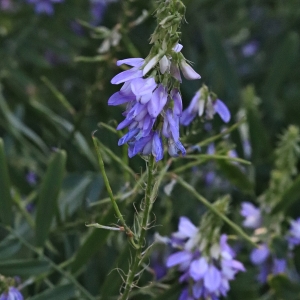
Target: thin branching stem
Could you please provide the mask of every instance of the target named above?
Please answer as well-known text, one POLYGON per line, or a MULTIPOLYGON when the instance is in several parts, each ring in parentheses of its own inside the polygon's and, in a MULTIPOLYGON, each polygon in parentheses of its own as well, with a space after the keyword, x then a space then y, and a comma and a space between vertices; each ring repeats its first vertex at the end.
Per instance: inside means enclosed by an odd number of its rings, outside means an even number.
POLYGON ((131 243, 135 248, 136 248, 140 247, 135 243, 134 238, 134 234, 131 230, 127 225, 124 218, 119 209, 118 205, 114 196, 106 173, 102 156, 101 152, 98 145, 97 138, 92 135, 94 145, 96 149, 100 170, 102 174, 107 191, 116 214, 121 223, 124 228, 127 235, 128 236, 131 243))
POLYGON ((192 194, 202 203, 209 209, 213 212, 218 216, 234 230, 235 230, 237 234, 238 234, 246 240, 253 246, 257 247, 257 246, 249 236, 237 225, 229 219, 226 215, 221 212, 205 198, 196 191, 195 188, 185 181, 180 177, 174 174, 173 173, 173 178, 175 178, 179 184, 192 194))
MULTIPOLYGON (((243 117, 236 123, 227 129, 223 131, 219 134, 215 135, 200 142, 193 146, 193 148, 196 146, 203 147, 201 146, 205 146, 219 139, 228 134, 236 129, 242 124, 247 121, 245 117, 243 117)), ((189 149, 188 148, 187 153, 189 153, 192 151, 189 149)))
POLYGON ((127 300, 130 292, 132 289, 135 275, 136 275, 139 264, 142 259, 143 244, 144 244, 150 214, 152 205, 151 204, 151 199, 153 182, 154 164, 154 157, 151 155, 149 159, 147 177, 146 189, 145 193, 144 206, 143 214, 141 223, 140 234, 138 240, 138 248, 135 252, 134 258, 129 270, 126 281, 124 289, 124 293, 121 295, 120 300, 127 300))

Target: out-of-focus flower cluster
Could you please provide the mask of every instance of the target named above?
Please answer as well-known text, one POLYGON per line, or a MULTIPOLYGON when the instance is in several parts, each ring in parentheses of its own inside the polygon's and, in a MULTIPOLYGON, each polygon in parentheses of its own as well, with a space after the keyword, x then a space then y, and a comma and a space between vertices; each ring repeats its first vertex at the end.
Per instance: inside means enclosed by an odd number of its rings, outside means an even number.
POLYGON ((12 278, 8 277, 3 277, 5 276, 0 275, 0 300, 22 300, 24 299, 23 296, 18 289, 14 286, 16 280, 12 278))
POLYGON ((206 238, 204 234, 185 217, 180 218, 178 231, 172 235, 172 246, 179 250, 168 257, 167 262, 167 267, 171 268, 176 266, 180 274, 179 282, 184 283, 185 287, 180 296, 179 300, 190 299, 188 300, 205 299, 210 299, 217 300, 222 296, 226 296, 230 288, 229 281, 233 280, 238 272, 245 271, 243 264, 235 259, 235 254, 233 250, 227 243, 227 235, 222 234, 217 242, 212 242, 206 238))
MULTIPOLYGON (((253 264, 258 266, 259 270, 258 280, 262 283, 266 283, 268 275, 273 274, 287 273, 288 258, 293 256, 292 249, 293 251, 294 247, 300 244, 300 217, 296 221, 292 220, 290 223, 290 228, 286 235, 282 238, 283 242, 287 242, 289 251, 286 253, 285 257, 278 257, 270 245, 271 241, 264 241, 259 245, 260 247, 251 251, 250 259, 253 264)), ((249 202, 242 202, 241 215, 245 218, 243 222, 243 226, 251 229, 260 231, 261 228, 264 233, 263 225, 264 227, 264 216, 262 211, 249 202)), ((270 236, 265 233, 265 236, 269 238, 270 236)))
POLYGON ((54 3, 60 3, 64 1, 65 0, 27 0, 27 2, 34 5, 35 12, 38 14, 42 14, 53 15, 54 13, 54 3))

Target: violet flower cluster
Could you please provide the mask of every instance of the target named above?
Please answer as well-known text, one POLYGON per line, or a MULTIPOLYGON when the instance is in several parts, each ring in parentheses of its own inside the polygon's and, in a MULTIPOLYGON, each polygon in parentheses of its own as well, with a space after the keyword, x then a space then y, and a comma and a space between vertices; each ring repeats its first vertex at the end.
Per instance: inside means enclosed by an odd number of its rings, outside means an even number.
POLYGON ((284 258, 278 258, 272 253, 267 244, 264 243, 259 246, 260 247, 255 249, 251 251, 250 258, 251 262, 259 268, 259 273, 257 277, 257 278, 260 283, 264 283, 267 281, 267 277, 271 274, 276 275, 282 273, 286 273, 287 269, 287 260, 284 258))
MULTIPOLYGON (((289 255, 293 254, 288 252, 286 258, 278 258, 271 250, 267 243, 263 241, 259 248, 253 250, 250 255, 250 259, 253 264, 258 266, 259 270, 258 280, 262 283, 265 283, 269 274, 287 273, 287 259, 289 255)), ((242 204, 241 215, 246 218, 243 222, 243 226, 249 228, 253 229, 257 229, 262 226, 263 222, 263 216, 261 210, 249 202, 243 202, 242 204)), ((285 238, 287 240, 290 250, 293 250, 294 247, 300 244, 300 217, 296 221, 292 220, 291 223, 291 227, 285 238)))
POLYGON ((215 94, 209 92, 207 86, 203 85, 203 87, 198 90, 192 99, 189 106, 184 110, 180 119, 180 123, 185 126, 187 126, 198 116, 200 117, 205 116, 205 120, 211 120, 216 113, 220 116, 222 120, 227 124, 230 120, 231 116, 230 112, 225 104, 221 100, 217 98, 215 94))
POLYGON ((22 300, 24 299, 22 294, 21 294, 17 288, 13 287, 9 287, 8 291, 1 294, 0 296, 0 300, 22 300))
POLYGON ((179 300, 197 300, 201 299, 206 300, 217 300, 222 296, 226 296, 230 288, 229 281, 233 280, 238 272, 246 270, 242 263, 234 259, 235 254, 231 247, 227 244, 227 235, 223 234, 217 243, 211 243, 202 236, 197 227, 193 225, 189 219, 181 216, 179 224, 178 232, 174 233, 172 237, 172 245, 179 250, 171 255, 167 260, 167 267, 171 268, 176 266, 181 275, 179 279, 179 283, 184 283, 185 287, 180 296, 179 300))
POLYGON ((117 61, 118 66, 125 64, 133 68, 122 72, 115 76, 111 81, 112 84, 119 84, 123 83, 121 90, 112 95, 108 101, 108 105, 115 105, 128 104, 123 116, 126 118, 118 125, 117 130, 128 128, 128 132, 119 140, 118 145, 122 145, 128 142, 128 154, 130 158, 137 154, 146 155, 152 154, 157 161, 162 160, 164 152, 163 137, 167 140, 169 154, 174 157, 180 154, 185 155, 186 151, 180 140, 179 133, 179 122, 182 111, 182 101, 178 83, 182 81, 179 70, 181 70, 186 79, 199 79, 200 75, 193 70, 185 61, 180 52, 183 45, 177 44, 171 51, 171 55, 156 55, 153 57, 145 60, 141 58, 131 58, 117 61), (178 62, 173 61, 171 56, 180 57, 178 62), (162 76, 167 79, 162 81, 160 79, 162 76), (168 83, 173 82, 170 88, 168 83))
POLYGON ((64 1, 65 0, 27 0, 27 2, 34 5, 36 14, 42 14, 53 15, 54 13, 54 9, 53 4, 56 3, 60 3, 64 1))

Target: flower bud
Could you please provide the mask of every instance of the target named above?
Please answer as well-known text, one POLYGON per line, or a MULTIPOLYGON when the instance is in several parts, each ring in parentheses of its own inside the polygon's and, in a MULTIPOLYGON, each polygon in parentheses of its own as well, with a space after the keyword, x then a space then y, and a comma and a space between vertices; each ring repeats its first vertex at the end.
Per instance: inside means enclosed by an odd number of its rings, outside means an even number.
POLYGON ((191 80, 199 79, 202 77, 189 65, 188 65, 184 59, 181 59, 180 64, 180 68, 183 74, 186 79, 191 80))
POLYGON ((160 61, 159 60, 160 72, 163 74, 168 71, 169 71, 170 67, 170 62, 168 58, 164 55, 160 61))

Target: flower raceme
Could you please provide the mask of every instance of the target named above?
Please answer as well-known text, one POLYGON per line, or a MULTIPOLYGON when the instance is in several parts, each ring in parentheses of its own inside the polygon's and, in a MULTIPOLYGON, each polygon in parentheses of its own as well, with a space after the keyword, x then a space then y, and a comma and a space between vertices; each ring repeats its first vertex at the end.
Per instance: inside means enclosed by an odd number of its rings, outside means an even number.
MULTIPOLYGON (((169 154, 174 157, 180 154, 185 155, 186 151, 180 140, 179 131, 180 117, 182 113, 182 101, 179 89, 179 83, 181 79, 179 69, 180 68, 184 76, 189 79, 199 79, 200 75, 195 72, 185 61, 175 64, 169 55, 157 55, 146 61, 141 58, 130 58, 117 61, 117 67, 125 64, 131 67, 130 69, 122 72, 115 76, 111 81, 112 84, 123 84, 119 92, 114 93, 108 100, 108 104, 113 106, 117 105, 126 104, 127 106, 123 116, 126 118, 118 125, 117 130, 128 128, 128 132, 119 140, 118 145, 122 145, 128 142, 128 156, 133 158, 136 154, 147 155, 152 154, 157 161, 161 160, 164 154, 163 137, 167 139, 168 149, 169 154), (164 80, 159 80, 162 76, 164 80)), ((178 43, 172 50, 175 56, 181 50, 182 46, 178 43)))
POLYGON ((206 300, 210 299, 217 300, 222 296, 226 296, 230 288, 229 281, 233 280, 238 272, 245 271, 243 264, 234 259, 235 254, 227 242, 227 235, 221 235, 219 242, 210 244, 209 251, 204 251, 201 246, 210 242, 201 236, 197 227, 193 225, 189 219, 185 217, 181 217, 180 219, 178 232, 174 233, 172 237, 172 245, 180 250, 170 255, 167 261, 167 267, 171 268, 177 266, 178 270, 182 274, 179 279, 179 283, 185 283, 186 287, 181 294, 179 300, 192 300, 201 299, 206 300))

